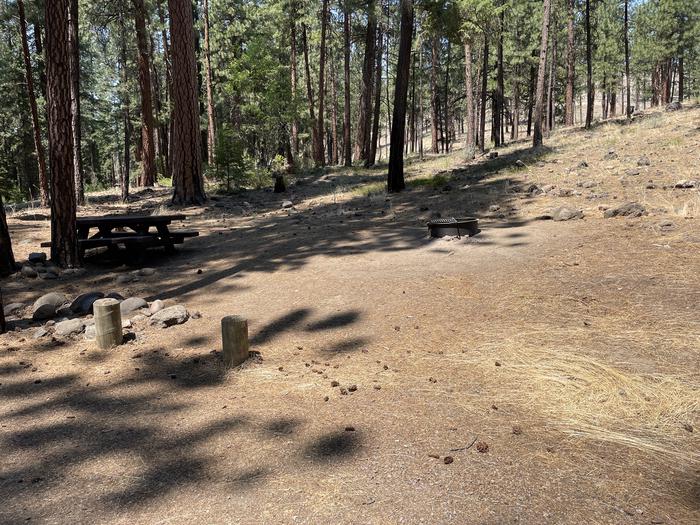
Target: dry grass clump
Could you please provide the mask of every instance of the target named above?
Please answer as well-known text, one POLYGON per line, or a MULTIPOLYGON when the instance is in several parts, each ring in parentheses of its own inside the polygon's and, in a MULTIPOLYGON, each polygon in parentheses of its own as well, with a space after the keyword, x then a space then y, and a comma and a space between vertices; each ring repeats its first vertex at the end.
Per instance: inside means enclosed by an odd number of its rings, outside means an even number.
POLYGON ((503 342, 499 346, 507 349, 507 353, 498 356, 500 366, 494 367, 494 359, 483 354, 472 363, 481 368, 484 373, 498 379, 501 386, 499 393, 501 400, 527 405, 547 420, 548 425, 573 437, 613 443, 657 455, 663 460, 677 466, 700 464, 700 452, 695 445, 697 432, 692 426, 700 413, 700 386, 685 378, 666 375, 644 375, 626 371, 573 351, 554 351, 540 348, 516 347, 514 342, 503 342))

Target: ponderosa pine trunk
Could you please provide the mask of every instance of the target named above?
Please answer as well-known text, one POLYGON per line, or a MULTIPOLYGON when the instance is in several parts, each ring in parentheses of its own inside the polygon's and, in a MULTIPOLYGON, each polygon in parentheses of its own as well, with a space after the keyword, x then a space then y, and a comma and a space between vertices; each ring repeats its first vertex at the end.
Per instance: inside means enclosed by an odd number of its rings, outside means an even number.
POLYGON ((53 0, 45 3, 46 37, 47 99, 50 181, 51 195, 51 259, 60 267, 74 267, 80 265, 76 226, 76 212, 72 108, 71 94, 73 82, 71 71, 71 58, 69 9, 71 0, 53 0))
POLYGON ((625 81, 626 99, 625 114, 627 119, 630 119, 632 115, 631 106, 630 70, 629 38, 629 18, 628 14, 629 0, 624 0, 624 36, 625 58, 625 81))
POLYGON ((324 145, 324 121, 325 73, 326 39, 328 15, 328 0, 323 0, 321 16, 321 35, 319 65, 319 77, 318 84, 319 88, 318 103, 319 103, 315 138, 317 142, 314 148, 314 158, 316 167, 320 167, 325 165, 324 145))
POLYGON ((465 155, 467 160, 472 160, 475 156, 474 119, 474 98, 472 78, 472 49, 471 38, 467 36, 464 39, 465 65, 465 84, 466 106, 466 116, 467 123, 465 145, 465 155))
POLYGON ((78 205, 83 205, 85 202, 84 189, 84 180, 82 163, 81 142, 80 75, 80 57, 79 34, 78 7, 78 0, 70 0, 69 15, 69 23, 70 27, 69 34, 71 90, 71 112, 74 154, 73 154, 75 197, 78 205))
POLYGON ((333 165, 338 165, 339 157, 338 115, 338 104, 337 81, 336 58, 335 53, 331 52, 330 74, 331 86, 332 107, 331 110, 331 140, 332 144, 330 158, 330 163, 333 165))
POLYGON ((204 0, 203 5, 204 52, 205 64, 205 73, 207 104, 207 117, 208 121, 207 136, 207 143, 208 163, 211 167, 216 165, 216 123, 212 66, 211 61, 210 29, 209 14, 209 0, 204 0))
MULTIPOLYGON (((9 230, 6 218, 2 197, 0 194, 0 277, 4 277, 16 271, 15 263, 9 230)), ((1 297, 0 299, 0 310, 2 310, 1 297)))
POLYGON ((488 35, 488 30, 484 32, 484 41, 483 56, 481 93, 480 112, 480 142, 479 146, 482 153, 486 150, 485 142, 486 105, 487 95, 488 65, 489 50, 488 35))
MULTIPOLYGON (((163 48, 163 59, 165 70, 166 99, 170 104, 172 100, 172 75, 169 40, 166 28, 167 26, 164 13, 162 6, 162 0, 158 0, 156 5, 159 19, 161 26, 161 40, 163 48)), ((172 139, 172 118, 165 118, 161 128, 164 138, 163 142, 164 146, 165 166, 166 177, 172 177, 171 161, 172 139)))
POLYGON ((352 165, 351 122, 350 79, 350 17, 349 0, 345 0, 343 8, 344 63, 344 110, 343 133, 343 153, 344 165, 348 167, 352 165))
POLYGON ((37 159, 39 179, 39 187, 41 206, 49 206, 49 199, 48 180, 44 148, 41 137, 41 130, 37 107, 33 78, 31 62, 27 36, 27 27, 23 0, 18 0, 18 7, 20 22, 20 26, 27 93, 32 121, 34 146, 37 159))
POLYGON ((153 113, 152 86, 150 58, 146 22, 146 13, 144 0, 133 0, 134 10, 137 50, 138 73, 141 104, 141 136, 142 158, 142 172, 140 185, 144 187, 154 186, 156 179, 155 146, 154 131, 155 127, 153 113))
POLYGON ((297 106, 297 89, 298 82, 297 59, 297 7, 296 0, 292 0, 289 5, 290 9, 290 67, 291 98, 293 106, 293 113, 291 125, 291 148, 294 162, 299 155, 299 148, 297 106))
POLYGON ((131 132, 132 128, 130 114, 130 98, 128 86, 127 44, 127 38, 124 24, 121 22, 121 62, 122 104, 123 138, 123 165, 120 171, 120 186, 121 200, 124 204, 128 201, 130 186, 130 173, 131 157, 130 153, 131 141, 131 132))
POLYGON ((316 136, 317 132, 316 123, 313 92, 311 81, 311 76, 309 59, 308 46, 307 31, 306 24, 302 22, 302 43, 304 60, 307 94, 307 98, 309 109, 309 113, 312 129, 312 158, 315 159, 317 155, 315 150, 318 143, 316 136))
POLYGON ((449 78, 451 54, 451 43, 449 39, 447 41, 447 54, 445 64, 444 104, 443 119, 443 127, 444 131, 443 140, 443 151, 448 154, 450 150, 450 129, 451 117, 449 99, 449 78))
POLYGON ((587 105, 585 126, 587 129, 591 127, 593 119, 594 103, 594 90, 592 74, 592 52, 591 31, 590 8, 590 0, 586 0, 585 19, 586 43, 587 82, 587 105))
POLYGON ((367 167, 375 165, 379 136, 379 129, 381 110, 381 86, 382 68, 383 46, 383 35, 381 30, 377 30, 378 41, 377 45, 375 74, 374 85, 374 102, 373 117, 371 135, 371 141, 368 159, 366 165, 367 167))
POLYGON ((401 0, 400 5, 401 15, 400 36, 394 98, 393 122, 391 136, 390 157, 388 171, 388 192, 398 192, 405 189, 405 183, 403 169, 403 154, 405 135, 407 96, 409 80, 414 17, 413 0, 401 0))
POLYGON ((568 18, 567 27, 567 80, 565 98, 565 126, 574 126, 574 99, 575 77, 575 37, 574 14, 574 6, 575 0, 567 0, 567 14, 568 18))
POLYGON ((431 138, 432 142, 431 151, 436 154, 439 153, 438 144, 439 139, 438 134, 439 119, 438 118, 438 89, 437 85, 438 69, 438 64, 439 58, 437 37, 433 37, 431 40, 431 60, 430 83, 431 117, 431 138))
POLYGON ((195 52, 195 41, 192 6, 190 0, 168 0, 170 16, 170 26, 173 87, 172 116, 173 125, 172 170, 174 194, 172 200, 176 204, 202 204, 206 199, 203 182, 201 155, 201 136, 199 126, 198 79, 195 52))
POLYGON ((371 140, 371 121, 373 102, 373 83, 375 63, 377 23, 375 8, 375 0, 369 0, 367 10, 368 19, 365 43, 365 49, 362 73, 362 77, 357 124, 357 133, 353 160, 366 164, 368 160, 371 140))
POLYGON ((542 145, 542 137, 543 103, 545 83, 545 73, 547 57, 548 36, 550 20, 550 0, 544 0, 543 7, 543 15, 541 41, 540 53, 535 100, 534 122, 533 147, 537 147, 542 145))
POLYGON ((497 50, 497 77, 496 90, 494 96, 494 128, 493 135, 495 146, 498 147, 502 146, 504 137, 503 123, 504 107, 504 65, 503 50, 504 20, 505 12, 502 8, 500 15, 499 28, 499 36, 497 50))

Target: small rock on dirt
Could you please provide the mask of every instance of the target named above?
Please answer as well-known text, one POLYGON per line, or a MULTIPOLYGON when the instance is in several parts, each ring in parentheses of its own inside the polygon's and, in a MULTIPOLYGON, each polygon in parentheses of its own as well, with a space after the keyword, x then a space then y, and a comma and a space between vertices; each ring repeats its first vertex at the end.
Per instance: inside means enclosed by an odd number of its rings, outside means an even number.
POLYGON ((42 327, 40 327, 35 330, 32 337, 35 339, 39 339, 47 335, 48 334, 48 330, 42 327))
POLYGON ((81 319, 69 319, 64 321, 58 322, 55 326, 55 333, 56 335, 65 337, 75 335, 82 333, 85 327, 85 322, 81 319))
POLYGON ((477 451, 481 453, 485 453, 489 451, 489 446, 486 442, 482 441, 480 441, 476 443, 476 447, 477 451))
POLYGON ((157 271, 153 268, 142 268, 138 270, 137 274, 140 276, 151 276, 155 274, 156 272, 157 271))
POLYGON ((154 300, 149 307, 149 313, 154 314, 164 309, 165 305, 163 301, 161 300, 154 300))
POLYGON ((21 273, 23 277, 30 278, 36 278, 38 275, 38 273, 32 266, 28 265, 23 265, 21 269, 21 273))
POLYGON ((13 315, 19 311, 19 310, 23 309, 25 305, 21 303, 12 303, 7 305, 6 305, 3 310, 5 316, 9 316, 13 315))
POLYGON ((609 218, 621 216, 630 217, 640 217, 646 213, 645 207, 640 204, 635 202, 631 202, 615 208, 607 210, 603 213, 605 218, 609 218))
POLYGON ((680 102, 676 101, 672 102, 665 107, 667 108, 665 108, 667 112, 671 112, 681 110, 683 106, 680 102))
POLYGON ((443 460, 444 464, 449 464, 453 463, 454 459, 452 456, 445 456, 443 460))
POLYGON ((60 293, 52 293, 46 294, 41 297, 33 304, 32 311, 32 318, 35 320, 43 320, 52 318, 60 307, 68 302, 66 296, 60 293))
POLYGON ((583 218, 583 211, 581 210, 565 207, 561 207, 556 209, 552 213, 552 220, 557 221, 565 221, 583 218))
POLYGON ((96 328, 94 324, 85 327, 84 339, 89 341, 93 341, 96 340, 96 328))
POLYGON ((285 209, 292 208, 294 205, 292 201, 287 200, 282 202, 282 208, 285 209))
POLYGON ((164 328, 178 324, 183 324, 188 320, 189 315, 185 307, 181 305, 175 305, 164 309, 151 316, 150 320, 150 324, 159 326, 164 328))
POLYGON ((519 168, 525 168, 526 166, 526 165, 522 160, 518 159, 515 163, 515 166, 519 168))
POLYGON ((142 308, 148 308, 148 303, 144 299, 136 297, 131 297, 126 299, 120 303, 120 309, 122 316, 128 315, 130 313, 142 308))
POLYGON ((582 169, 587 168, 589 167, 588 163, 584 160, 582 160, 577 166, 578 169, 582 169))
POLYGON ((690 189, 694 188, 699 185, 698 181, 692 180, 679 180, 674 186, 675 188, 684 189, 690 189))
POLYGON ((610 150, 604 157, 604 160, 614 160, 618 159, 618 155, 614 150, 610 150))
POLYGON ((647 156, 644 156, 640 157, 637 163, 638 166, 650 166, 651 163, 649 158, 647 156))
POLYGON ((29 254, 28 259, 27 259, 30 264, 45 263, 47 260, 47 256, 45 253, 39 252, 34 252, 29 254))

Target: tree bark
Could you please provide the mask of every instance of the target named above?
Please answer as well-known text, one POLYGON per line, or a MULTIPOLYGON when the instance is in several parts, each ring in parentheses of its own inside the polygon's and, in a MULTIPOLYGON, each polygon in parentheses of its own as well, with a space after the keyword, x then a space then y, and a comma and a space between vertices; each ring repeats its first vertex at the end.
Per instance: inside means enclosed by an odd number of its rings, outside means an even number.
POLYGON ((474 125, 474 120, 473 116, 474 108, 474 101, 472 77, 472 46, 470 37, 465 37, 464 42, 465 64, 466 117, 467 123, 465 145, 465 155, 467 160, 472 160, 475 156, 474 125))
MULTIPOLYGON (((15 263, 9 230, 6 218, 2 197, 0 194, 0 277, 4 277, 16 271, 15 263)), ((1 297, 0 299, 0 310, 2 310, 1 297)))
POLYGON ((2 292, 0 288, 0 334, 2 334, 6 332, 6 328, 7 328, 5 319, 4 312, 2 292))
POLYGON ((141 186, 147 187, 155 185, 156 175, 154 129, 151 70, 146 23, 146 13, 144 0, 132 0, 134 5, 135 28, 136 32, 138 74, 141 102, 141 125, 142 167, 141 186))
POLYGON ((309 108, 309 113, 312 129, 312 158, 316 159, 317 155, 316 148, 318 141, 316 137, 317 132, 313 93, 311 81, 308 47, 307 31, 306 24, 302 22, 302 41, 304 60, 307 93, 307 97, 309 108))
POLYGON ((324 121, 325 73, 326 39, 328 15, 328 0, 323 0, 321 16, 321 35, 319 65, 319 81, 318 112, 315 138, 317 143, 314 149, 315 155, 315 165, 318 167, 325 165, 324 144, 324 121))
MULTIPOLYGON (((685 85, 685 80, 684 59, 682 54, 678 59, 678 99, 681 103, 684 99, 685 94, 684 92, 685 88, 684 83, 685 85)), ((628 90, 629 88, 629 81, 628 83, 628 90)), ((628 69, 628 63, 627 66, 628 69)))
POLYGON ((73 83, 73 76, 71 72, 71 57, 69 12, 70 0, 54 0, 45 3, 46 37, 48 133, 49 145, 49 165, 51 176, 51 258, 58 265, 64 267, 74 267, 80 264, 77 240, 76 223, 76 213, 72 108, 71 94, 73 83))
POLYGON ((554 128, 554 91, 556 72, 557 50, 556 39, 552 38, 552 51, 550 63, 547 93, 546 130, 550 133, 554 128))
POLYGON ((377 35, 378 39, 376 57, 376 63, 374 85, 374 109, 370 149, 367 163, 367 167, 375 165, 376 161, 376 156, 379 137, 379 129, 381 110, 381 79, 382 75, 383 37, 382 32, 378 30, 377 35))
POLYGON ((575 0, 567 0, 567 7, 568 22, 567 27, 567 80, 565 98, 565 126, 574 126, 574 99, 575 77, 575 38, 574 15, 574 6, 575 0))
POLYGON ((445 73, 444 96, 443 126, 444 130, 443 147, 445 153, 449 153, 450 149, 450 129, 451 117, 449 99, 449 78, 451 54, 451 43, 449 39, 447 41, 447 54, 445 64, 445 73))
POLYGON ((75 197, 78 205, 85 204, 83 169, 82 165, 81 144, 81 120, 80 97, 80 57, 79 34, 78 7, 78 0, 70 0, 69 22, 70 28, 69 34, 71 90, 71 112, 73 139, 73 147, 74 151, 73 158, 75 184, 75 197))
POLYGON ((485 134, 486 112, 487 89, 488 71, 488 58, 489 54, 488 35, 488 31, 484 31, 484 42, 482 76, 481 96, 480 115, 480 151, 485 152, 485 134))
POLYGON ((401 19, 399 49, 396 77, 394 100, 394 106, 388 175, 388 192, 401 192, 405 187, 403 168, 403 150, 405 135, 405 120, 410 69, 411 51, 413 32, 414 13, 412 0, 401 0, 400 4, 401 14, 401 19))
POLYGON ((439 53, 438 55, 437 37, 433 37, 431 40, 431 70, 430 74, 431 110, 431 138, 432 142, 431 151, 436 154, 439 152, 438 147, 438 127, 439 123, 438 114, 438 89, 437 84, 439 53))
POLYGON ((375 62, 377 25, 375 9, 375 0, 369 0, 367 10, 368 22, 365 43, 365 49, 362 76, 362 83, 360 97, 358 116, 357 133, 354 156, 355 160, 366 164, 369 156, 371 137, 371 119, 373 103, 373 81, 375 62))
POLYGON ((216 127, 215 108, 213 78, 213 72, 211 62, 210 30, 209 13, 209 0, 204 0, 203 7, 204 48, 205 62, 206 93, 207 95, 207 117, 208 121, 207 138, 208 165, 212 166, 216 166, 216 127))
POLYGON ((542 145, 542 134, 543 104, 545 75, 550 17, 550 0, 544 0, 543 9, 543 16, 541 42, 536 92, 534 118, 533 147, 537 147, 542 145))
POLYGON ((497 51, 497 84, 494 99, 495 112, 494 119, 494 130, 493 134, 495 146, 498 147, 502 146, 504 135, 503 125, 504 103, 504 90, 503 49, 504 21, 505 12, 502 8, 500 15, 499 32, 499 37, 497 51))
POLYGON ((121 46, 122 88, 123 97, 122 102, 122 116, 124 131, 123 154, 124 161, 123 167, 120 171, 120 179, 121 201, 124 203, 128 201, 130 186, 130 167, 131 159, 130 155, 131 135, 130 102, 128 84, 127 47, 127 39, 125 27, 122 22, 121 46))
MULTIPOLYGON (((37 107, 27 35, 27 27, 23 0, 18 0, 18 6, 20 21, 20 26, 27 92, 32 120, 34 145, 37 158, 39 177, 39 186, 41 205, 48 206, 49 202, 48 179, 44 149, 41 137, 41 130, 37 107)), ((41 44, 37 44, 37 49, 40 45, 41 44)), ((39 36, 38 42, 41 41, 39 36)))
POLYGON ((333 165, 338 165, 339 157, 338 117, 338 103, 337 82, 336 57, 335 53, 331 52, 331 59, 330 68, 332 105, 331 126, 331 139, 332 145, 330 159, 330 163, 333 165))
POLYGON ((349 0, 345 0, 343 8, 344 17, 343 22, 344 46, 344 110, 343 133, 343 151, 344 165, 348 167, 352 165, 351 125, 350 76, 350 17, 349 0))
POLYGON ((172 111, 173 129, 172 166, 174 194, 172 199, 174 204, 202 204, 206 199, 203 182, 201 156, 201 137, 199 127, 198 81, 195 51, 195 41, 192 6, 190 0, 168 0, 170 16, 170 24, 173 89, 172 111))
POLYGON ((291 125, 291 147, 294 159, 295 161, 299 153, 298 123, 297 112, 297 89, 298 82, 297 59, 297 36, 296 32, 297 26, 297 7, 296 0, 292 0, 289 5, 290 9, 290 71, 291 93, 293 108, 293 115, 291 125))
POLYGON ((587 105, 585 126, 588 130, 591 127, 593 119, 594 101, 594 91, 592 75, 592 52, 591 31, 590 8, 590 0, 586 0, 585 20, 586 40, 586 52, 587 74, 587 105))

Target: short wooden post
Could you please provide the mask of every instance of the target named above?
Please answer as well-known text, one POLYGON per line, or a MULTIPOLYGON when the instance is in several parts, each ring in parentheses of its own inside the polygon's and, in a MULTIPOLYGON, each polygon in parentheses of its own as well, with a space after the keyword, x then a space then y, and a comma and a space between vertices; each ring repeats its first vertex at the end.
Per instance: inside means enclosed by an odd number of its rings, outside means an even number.
POLYGON ((93 306, 96 335, 96 340, 99 348, 103 349, 107 349, 121 344, 123 339, 122 330, 121 312, 119 301, 113 298, 104 298, 94 302, 93 306))
POLYGON ((226 367, 234 367, 239 365, 245 361, 249 355, 248 325, 247 319, 241 316, 228 316, 223 318, 221 322, 222 330, 223 356, 223 360, 226 367))

